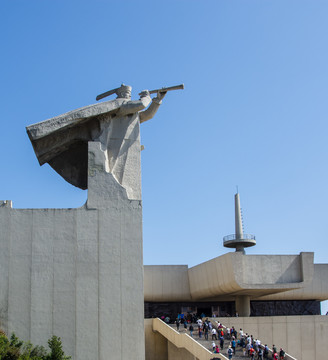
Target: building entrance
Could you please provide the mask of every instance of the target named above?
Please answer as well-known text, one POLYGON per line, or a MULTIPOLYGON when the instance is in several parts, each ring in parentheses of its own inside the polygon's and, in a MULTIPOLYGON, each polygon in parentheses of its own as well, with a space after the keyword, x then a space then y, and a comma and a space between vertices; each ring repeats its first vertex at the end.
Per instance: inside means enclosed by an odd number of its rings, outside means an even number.
POLYGON ((175 320, 178 315, 182 313, 186 316, 189 314, 191 315, 201 316, 202 312, 206 317, 212 317, 212 315, 224 317, 225 316, 232 316, 235 312, 235 306, 234 302, 228 302, 145 302, 145 318, 164 317, 164 318, 168 316, 172 322, 175 320))
POLYGON ((205 317, 212 317, 212 307, 210 306, 203 307, 205 306, 199 307, 197 305, 197 316, 200 317, 203 315, 205 315, 205 317))

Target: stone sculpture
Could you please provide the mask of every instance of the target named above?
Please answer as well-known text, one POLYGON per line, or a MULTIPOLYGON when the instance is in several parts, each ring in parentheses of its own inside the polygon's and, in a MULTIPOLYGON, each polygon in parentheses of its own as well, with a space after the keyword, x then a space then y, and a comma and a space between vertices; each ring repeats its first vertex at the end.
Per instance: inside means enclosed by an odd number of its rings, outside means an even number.
MULTIPOLYGON (((182 86, 141 92, 139 100, 131 101, 131 87, 123 85, 119 88, 108 92, 104 96, 116 93, 118 99, 84 107, 31 126, 27 130, 40 164, 48 163, 69 182, 88 191, 88 201, 83 207, 64 209, 14 209, 11 200, 0 200, 0 326, 7 334, 14 332, 23 340, 46 346, 48 339, 54 335, 59 335, 63 342, 64 351, 76 360, 131 360, 145 360, 144 304, 151 315, 158 302, 172 302, 172 310, 180 302, 190 301, 209 304, 208 300, 218 299, 230 301, 234 298, 239 315, 249 315, 251 297, 262 301, 284 299, 285 303, 309 297, 319 313, 318 300, 326 300, 327 286, 324 280, 328 278, 326 264, 313 265, 313 253, 303 253, 299 255, 266 255, 262 260, 239 252, 227 254, 190 268, 184 265, 179 267, 151 266, 145 271, 146 280, 144 293, 144 270, 142 258, 142 208, 140 186, 140 147, 139 124, 151 118, 156 112, 165 93, 182 86), (271 271, 261 271, 265 262, 265 268, 272 267, 271 271), (157 97, 151 101, 150 93, 157 93, 157 97), (208 276, 214 269, 218 276, 208 276), (245 280, 244 273, 253 274, 245 280)), ((156 323, 146 329, 148 350, 146 359, 166 357, 175 358, 182 354, 189 359, 195 357, 166 337, 168 333, 156 323)), ((235 238, 241 238, 240 218, 235 238)), ((314 329, 325 325, 312 320, 314 329)))
POLYGON ((131 100, 131 87, 123 84, 120 88, 113 90, 117 95, 116 99, 84 107, 27 127, 27 132, 31 141, 40 164, 48 163, 68 182, 82 189, 88 189, 88 176, 97 168, 101 167, 103 171, 109 174, 124 188, 129 199, 140 200, 141 196, 140 151, 140 139, 139 124, 152 118, 157 111, 166 93, 165 89, 157 92, 157 96, 151 100, 149 90, 141 91, 139 100, 131 100), (89 158, 93 164, 89 164, 89 175, 88 171, 88 141, 99 142, 100 146, 100 151, 89 158))
POLYGON ((117 93, 117 98, 81 108, 27 127, 27 131, 40 164, 48 163, 68 182, 83 189, 88 189, 88 199, 84 206, 71 209, 14 209, 11 201, 0 201, 0 305, 0 324, 7 333, 15 332, 21 339, 45 346, 53 334, 61 336, 65 352, 76 360, 105 359, 129 360, 133 348, 133 359, 145 360, 142 231, 142 216, 140 162, 140 135, 139 124, 153 117, 158 109, 164 96, 171 88, 156 90, 157 96, 152 100, 148 91, 141 91, 139 100, 131 101, 131 87, 123 85, 112 93, 117 93), (129 346, 127 346, 123 334, 129 334, 129 346))

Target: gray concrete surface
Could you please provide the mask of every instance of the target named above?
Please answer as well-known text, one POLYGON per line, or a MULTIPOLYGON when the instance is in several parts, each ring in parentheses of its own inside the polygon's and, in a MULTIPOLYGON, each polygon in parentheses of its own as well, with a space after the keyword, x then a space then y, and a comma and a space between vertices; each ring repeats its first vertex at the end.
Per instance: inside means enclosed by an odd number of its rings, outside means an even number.
POLYGON ((53 335, 61 336, 66 353, 76 360, 105 359, 127 360, 131 358, 131 348, 134 359, 141 360, 145 359, 142 229, 140 142, 140 123, 150 119, 156 112, 165 93, 158 94, 156 98, 151 99, 148 91, 143 91, 139 100, 131 101, 131 87, 122 85, 117 91, 118 99, 84 107, 28 127, 27 131, 40 164, 47 162, 65 179, 74 185, 88 190, 88 199, 85 205, 78 209, 13 209, 10 201, 0 201, 0 326, 8 333, 14 332, 25 341, 46 346, 49 338, 53 335), (128 347, 126 339, 128 333, 128 347))
MULTIPOLYGON (((54 333, 62 338, 65 351, 75 359, 108 359, 108 353, 116 359, 128 359, 130 355, 122 335, 129 333, 129 344, 133 344, 135 359, 144 359, 143 302, 142 220, 142 210, 140 201, 130 200, 119 191, 110 188, 107 193, 116 193, 114 201, 102 201, 98 209, 96 201, 98 197, 92 197, 92 208, 85 206, 79 209, 14 209, 7 207, 0 207, 0 272, 0 322, 5 331, 9 333, 14 332, 20 337, 33 343, 47 345, 47 341, 54 333)), ((121 187, 110 179, 107 185, 121 187)), ((105 189, 107 183, 102 183, 105 189)))

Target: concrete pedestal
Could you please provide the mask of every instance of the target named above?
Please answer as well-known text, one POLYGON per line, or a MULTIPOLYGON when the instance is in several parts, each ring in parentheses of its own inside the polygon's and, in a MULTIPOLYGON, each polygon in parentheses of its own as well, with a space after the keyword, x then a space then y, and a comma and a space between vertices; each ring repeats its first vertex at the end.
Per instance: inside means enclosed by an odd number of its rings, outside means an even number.
POLYGON ((76 360, 107 359, 130 360, 132 348, 134 359, 145 360, 144 341, 142 232, 142 209, 140 200, 132 200, 127 197, 125 189, 114 179, 112 174, 105 172, 101 163, 102 153, 98 142, 89 142, 89 159, 93 159, 93 166, 89 168, 89 191, 87 204, 79 209, 13 209, 9 206, 0 206, 0 326, 8 333, 14 332, 25 341, 47 346, 47 340, 53 335, 60 336, 66 353, 76 360))

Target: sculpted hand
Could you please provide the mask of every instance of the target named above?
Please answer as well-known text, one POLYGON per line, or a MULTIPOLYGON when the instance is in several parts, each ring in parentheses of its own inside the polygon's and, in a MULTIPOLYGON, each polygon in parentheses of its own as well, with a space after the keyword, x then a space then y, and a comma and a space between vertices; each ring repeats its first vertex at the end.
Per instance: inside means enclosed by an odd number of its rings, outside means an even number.
POLYGON ((156 99, 159 101, 161 101, 165 96, 167 92, 165 91, 166 92, 162 92, 158 91, 157 94, 156 99))
POLYGON ((166 91, 162 92, 158 91, 157 94, 157 95, 154 99, 153 97, 153 102, 154 102, 160 105, 162 102, 161 100, 164 98, 167 92, 166 91))

